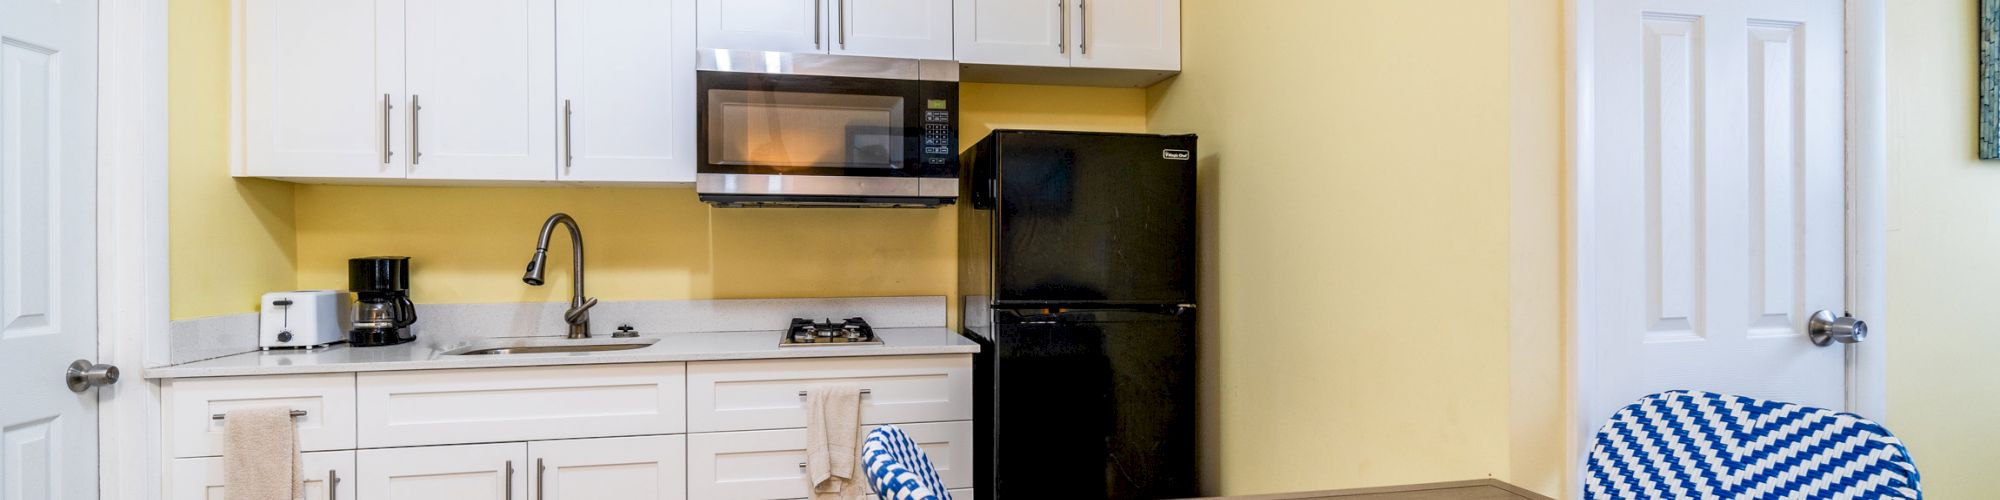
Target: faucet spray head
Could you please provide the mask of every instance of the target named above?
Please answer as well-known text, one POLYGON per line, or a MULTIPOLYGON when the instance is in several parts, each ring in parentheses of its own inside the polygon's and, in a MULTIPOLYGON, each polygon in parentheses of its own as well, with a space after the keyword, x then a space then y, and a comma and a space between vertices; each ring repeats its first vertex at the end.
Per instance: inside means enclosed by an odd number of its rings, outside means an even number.
POLYGON ((546 253, 545 248, 538 248, 528 264, 523 279, 524 283, 533 286, 540 286, 544 284, 546 253))

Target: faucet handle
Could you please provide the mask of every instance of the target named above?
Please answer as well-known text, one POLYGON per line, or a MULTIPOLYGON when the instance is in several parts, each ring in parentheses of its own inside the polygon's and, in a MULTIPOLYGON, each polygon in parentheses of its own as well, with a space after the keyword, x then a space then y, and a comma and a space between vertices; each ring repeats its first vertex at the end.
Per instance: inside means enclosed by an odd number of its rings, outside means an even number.
POLYGON ((564 318, 567 323, 574 325, 587 321, 587 311, 598 304, 598 299, 594 298, 586 298, 579 304, 571 307, 565 313, 564 318))

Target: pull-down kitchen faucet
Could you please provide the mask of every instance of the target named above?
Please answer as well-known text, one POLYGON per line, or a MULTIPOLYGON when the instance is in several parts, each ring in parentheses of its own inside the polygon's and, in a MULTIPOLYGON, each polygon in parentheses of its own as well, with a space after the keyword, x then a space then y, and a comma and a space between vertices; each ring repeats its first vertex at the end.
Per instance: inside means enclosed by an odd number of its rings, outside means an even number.
POLYGON ((546 252, 552 232, 558 223, 566 225, 572 241, 573 273, 573 297, 569 308, 563 316, 569 326, 568 339, 586 339, 590 337, 588 310, 597 304, 597 299, 585 297, 585 278, 584 249, 580 229, 572 217, 564 213, 556 213, 547 219, 540 232, 536 248, 522 280, 530 286, 541 286, 544 282, 546 252))

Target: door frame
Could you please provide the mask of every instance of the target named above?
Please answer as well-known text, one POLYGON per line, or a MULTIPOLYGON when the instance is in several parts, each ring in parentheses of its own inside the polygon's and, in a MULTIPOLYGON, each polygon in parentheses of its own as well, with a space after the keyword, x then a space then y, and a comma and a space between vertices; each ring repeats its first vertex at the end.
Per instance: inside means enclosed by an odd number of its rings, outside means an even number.
MULTIPOLYGON (((1845 141, 1848 303, 1851 311, 1868 322, 1874 334, 1865 343, 1847 346, 1847 410, 1879 420, 1886 414, 1886 346, 1894 337, 1886 310, 1886 182, 1887 178, 1886 45, 1885 0, 1844 0, 1845 141)), ((1595 291, 1583 277, 1584 259, 1590 256, 1590 217, 1596 202, 1592 186, 1594 166, 1593 46, 1595 0, 1563 0, 1565 83, 1565 168, 1563 313, 1565 421, 1570 442, 1566 449, 1565 497, 1582 493, 1584 460, 1599 422, 1586 422, 1583 410, 1591 401, 1593 388, 1587 384, 1600 369, 1586 353, 1594 352, 1593 336, 1583 330, 1595 291)))
POLYGON ((159 498, 162 473, 159 386, 143 378, 144 367, 165 363, 169 321, 168 252, 168 98, 167 94, 168 2, 153 0, 97 0, 99 29, 97 147, 97 272, 98 362, 119 366, 124 373, 120 383, 99 388, 99 499, 142 500, 159 498))

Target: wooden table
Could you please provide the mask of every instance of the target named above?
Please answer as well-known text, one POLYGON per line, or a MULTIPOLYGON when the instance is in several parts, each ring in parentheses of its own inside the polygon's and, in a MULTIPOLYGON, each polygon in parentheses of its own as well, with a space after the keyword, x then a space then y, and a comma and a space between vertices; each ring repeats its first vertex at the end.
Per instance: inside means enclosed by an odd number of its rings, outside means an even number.
POLYGON ((1384 487, 1231 497, 1216 497, 1211 500, 1310 500, 1321 499, 1344 500, 1550 500, 1548 497, 1493 479, 1477 480, 1384 487))

